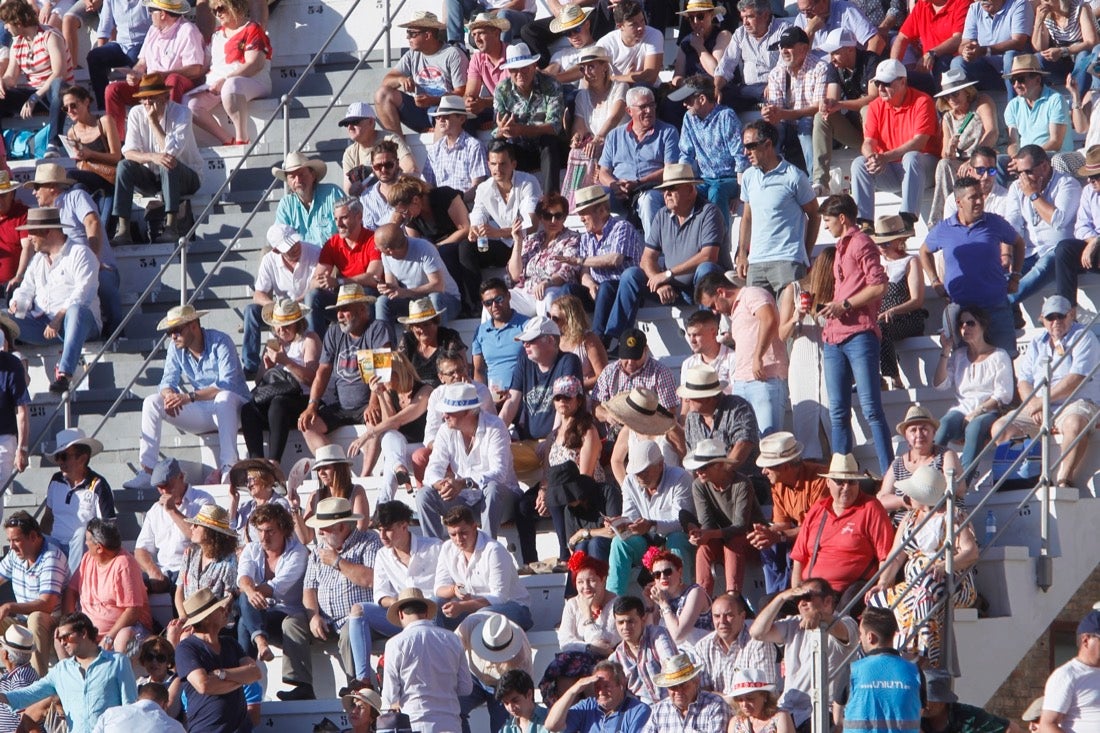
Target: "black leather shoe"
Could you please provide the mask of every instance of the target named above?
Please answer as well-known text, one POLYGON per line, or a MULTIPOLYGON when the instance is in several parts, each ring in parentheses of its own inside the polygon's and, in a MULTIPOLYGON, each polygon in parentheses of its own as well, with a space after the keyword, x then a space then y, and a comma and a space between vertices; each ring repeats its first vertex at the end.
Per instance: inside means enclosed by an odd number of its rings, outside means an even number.
POLYGON ((283 701, 312 700, 316 698, 312 685, 298 685, 289 690, 276 692, 277 697, 283 701))

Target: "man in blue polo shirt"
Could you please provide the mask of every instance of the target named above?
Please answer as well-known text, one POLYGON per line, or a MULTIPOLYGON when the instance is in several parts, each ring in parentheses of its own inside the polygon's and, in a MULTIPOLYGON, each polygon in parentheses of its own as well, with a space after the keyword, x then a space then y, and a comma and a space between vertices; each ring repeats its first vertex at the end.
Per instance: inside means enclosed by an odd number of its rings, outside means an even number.
POLYGON ((494 400, 499 406, 512 382, 512 376, 517 361, 522 351, 522 345, 516 340, 529 318, 511 309, 509 289, 502 279, 494 277, 484 281, 480 288, 482 305, 488 311, 490 318, 479 325, 472 343, 474 379, 490 386, 494 400))
POLYGON ((746 280, 748 285, 764 287, 776 296, 791 282, 804 276, 820 225, 817 201, 807 175, 803 171, 780 157, 778 152, 779 132, 775 126, 763 120, 757 120, 746 126, 743 135, 743 144, 751 166, 743 173, 741 197, 744 207, 739 236, 739 245, 736 261, 737 275, 746 280))
POLYGON ((543 725, 549 732, 565 731, 583 733, 599 733, 604 730, 642 731, 650 716, 650 707, 629 692, 625 673, 621 665, 614 661, 604 660, 596 664, 593 674, 580 678, 560 696, 548 713, 543 725), (577 702, 582 694, 589 696, 577 702))
MULTIPOLYGON (((1010 71, 1015 56, 1029 47, 1032 29, 1032 16, 1031 3, 1026 0, 980 0, 970 5, 966 18, 958 54, 952 61, 951 68, 964 70, 968 79, 978 81, 980 89, 987 90, 996 89, 1001 77, 1010 71)), ((1014 95, 1010 79, 1005 84, 1010 100, 1014 95)))
POLYGON ((1016 290, 1019 285, 1024 254, 1024 240, 1004 218, 984 211, 985 201, 980 183, 976 178, 962 177, 956 181, 954 189, 957 212, 933 227, 920 251, 922 264, 936 291, 950 298, 951 304, 943 315, 947 332, 952 333, 957 308, 981 307, 989 314, 991 322, 987 337, 995 346, 1004 349, 1011 357, 1016 355, 1016 340, 1012 313, 1007 301, 1008 292, 1016 290), (940 280, 933 258, 933 253, 943 250, 946 282, 940 280))

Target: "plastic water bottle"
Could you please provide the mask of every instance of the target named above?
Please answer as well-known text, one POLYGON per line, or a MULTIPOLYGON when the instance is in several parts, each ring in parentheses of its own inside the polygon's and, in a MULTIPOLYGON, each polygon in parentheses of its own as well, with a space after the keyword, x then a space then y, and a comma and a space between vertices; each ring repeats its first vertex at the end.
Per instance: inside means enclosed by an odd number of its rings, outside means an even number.
POLYGON ((995 515, 993 510, 988 510, 986 515, 985 524, 985 545, 990 545, 997 532, 997 524, 995 515))
POLYGON ((478 251, 483 253, 488 252, 489 248, 489 238, 486 236, 479 236, 477 240, 477 247, 478 251))

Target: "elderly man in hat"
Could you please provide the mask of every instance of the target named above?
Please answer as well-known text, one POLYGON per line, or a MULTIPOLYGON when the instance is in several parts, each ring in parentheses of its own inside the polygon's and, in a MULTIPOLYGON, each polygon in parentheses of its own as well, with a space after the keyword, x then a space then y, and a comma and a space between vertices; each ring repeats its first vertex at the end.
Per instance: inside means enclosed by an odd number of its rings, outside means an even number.
POLYGON ((299 417, 298 426, 312 452, 329 443, 327 434, 339 426, 365 424, 365 411, 370 401, 370 389, 360 370, 358 355, 361 350, 392 349, 397 342, 391 325, 372 318, 372 305, 376 299, 366 294, 358 283, 341 285, 335 304, 326 309, 335 311, 338 327, 326 331, 316 375, 310 388, 309 402, 299 417), (335 402, 331 404, 322 401, 334 377, 335 402))
POLYGON ((750 285, 763 287, 778 295, 791 282, 804 276, 809 262, 809 256, 817 239, 820 221, 815 193, 805 172, 781 157, 779 129, 765 120, 757 120, 746 125, 743 134, 743 146, 751 166, 742 175, 741 199, 743 207, 736 258, 736 274, 750 285))
MULTIPOLYGON (((114 119, 121 135, 125 136, 127 121, 126 109, 139 97, 141 83, 147 75, 157 74, 175 103, 181 103, 185 93, 194 88, 204 77, 207 66, 204 54, 204 40, 199 28, 185 17, 193 10, 187 0, 151 0, 146 3, 147 17, 152 23, 146 34, 135 63, 115 69, 126 73, 126 78, 108 85, 101 99, 105 112, 114 119)), ((107 16, 109 29, 111 23, 133 22, 134 10, 128 7, 117 16, 107 16)))
POLYGON ((375 233, 364 225, 363 203, 353 196, 336 201, 333 206, 336 230, 323 244, 309 282, 304 302, 309 306, 313 315, 310 319, 310 328, 322 338, 326 335, 331 318, 324 315, 336 301, 337 291, 341 282, 357 284, 374 295, 384 276, 382 257, 376 245, 375 233))
POLYGON ((185 600, 186 624, 193 632, 177 644, 175 660, 176 672, 184 682, 183 687, 187 697, 186 709, 188 730, 204 733, 246 733, 252 730, 243 688, 261 679, 262 673, 255 660, 247 656, 235 640, 221 634, 230 619, 231 594, 221 599, 204 587, 185 600))
POLYGON ((615 301, 610 313, 604 334, 607 338, 619 338, 624 331, 634 327, 639 309, 647 297, 655 297, 663 306, 683 301, 694 303, 695 289, 701 279, 712 273, 719 274, 729 267, 727 227, 717 207, 699 195, 697 185, 701 183, 689 164, 672 163, 664 166, 662 181, 656 188, 662 192, 665 206, 657 212, 649 226, 645 246, 638 266, 629 268, 623 272, 615 301))
POLYGON ((13 624, 25 624, 33 640, 33 665, 39 676, 47 672, 52 646, 52 636, 60 611, 62 591, 69 578, 69 566, 63 548, 47 540, 37 521, 26 511, 17 511, 9 516, 3 524, 11 550, 0 562, 0 584, 11 581, 14 601, 0 605, 0 627, 8 627, 9 634, 13 624))
POLYGON ((99 299, 97 294, 99 263, 90 248, 70 245, 62 227, 59 210, 50 206, 30 211, 26 224, 17 229, 27 232, 35 253, 28 267, 23 281, 11 296, 9 307, 23 342, 40 345, 62 342, 62 353, 49 388, 56 395, 68 391, 85 341, 98 338, 101 332, 101 319, 99 299))
POLYGON ((42 678, 23 688, 0 691, 0 703, 6 704, 11 710, 21 710, 52 695, 58 696, 64 709, 66 727, 72 733, 91 733, 98 718, 109 708, 131 703, 136 700, 136 688, 132 665, 127 655, 101 648, 97 641, 99 631, 84 613, 71 613, 61 618, 56 635, 57 643, 65 652, 59 662, 42 678))
POLYGON ((479 611, 467 617, 460 623, 455 631, 462 643, 473 681, 472 693, 460 697, 463 731, 470 733, 469 714, 484 703, 487 707, 491 731, 500 731, 508 721, 509 714, 501 700, 497 698, 496 692, 504 675, 513 670, 523 671, 530 675, 534 674, 532 648, 527 636, 521 627, 501 614, 488 611, 479 611))
POLYGON ((941 139, 934 102, 929 95, 909 85, 905 66, 897 59, 886 59, 878 65, 873 80, 879 96, 868 105, 861 153, 851 164, 852 193, 858 208, 858 218, 870 224, 875 219, 875 192, 885 190, 901 193, 900 215, 910 223, 915 223, 920 214, 920 201, 941 152, 941 139))
POLYGON ((776 593, 790 586, 790 570, 789 547, 798 537, 804 518, 810 507, 829 495, 827 480, 820 475, 827 471, 827 466, 803 460, 803 445, 790 432, 777 432, 763 438, 760 442, 756 464, 771 484, 772 508, 771 522, 767 524, 755 524, 748 536, 749 540, 760 552, 767 593, 776 593))
POLYGON ((709 596, 713 596, 714 584, 712 566, 717 563, 724 567, 726 593, 741 594, 746 563, 757 553, 745 537, 755 524, 762 521, 763 515, 757 503, 752 483, 740 473, 728 457, 725 444, 712 438, 698 442, 684 460, 684 468, 693 473, 692 494, 695 515, 698 520, 688 531, 688 540, 696 549, 695 579, 709 596))
POLYGON ((192 305, 174 306, 158 324, 158 330, 166 331, 169 341, 164 369, 158 390, 143 401, 139 460, 141 468, 136 478, 124 484, 126 488, 141 489, 153 486, 149 479, 159 453, 163 423, 167 422, 183 431, 195 433, 218 431, 217 464, 206 483, 217 483, 228 476, 228 471, 239 459, 236 444, 241 406, 251 399, 233 340, 223 332, 202 327, 199 320, 208 312, 196 310, 192 305))
POLYGON ((159 498, 145 513, 141 529, 135 544, 134 556, 146 577, 146 585, 149 591, 155 593, 173 592, 178 574, 182 567, 183 556, 190 539, 190 525, 186 520, 197 515, 202 506, 214 503, 213 496, 190 485, 176 458, 167 458, 158 462, 150 475, 142 474, 137 477, 147 476, 149 485, 156 488, 159 498))
MULTIPOLYGON (((402 123, 418 133, 431 129, 429 110, 437 106, 444 95, 462 95, 466 87, 469 62, 467 56, 452 44, 445 43, 443 36, 445 26, 433 12, 416 11, 411 19, 398 26, 405 29, 409 48, 402 56, 396 67, 388 71, 375 95, 375 111, 383 127, 403 139, 402 123)), ((465 16, 448 18, 455 29, 451 42, 461 42, 461 31, 465 16)))
POLYGON ((68 428, 58 433, 53 451, 48 457, 60 467, 52 476, 46 490, 46 507, 42 519, 47 535, 65 549, 70 565, 76 567, 84 553, 84 533, 87 522, 92 518, 113 519, 116 515, 111 487, 105 478, 90 468, 90 458, 103 451, 103 444, 95 438, 87 438, 79 428, 68 428))
POLYGON ((477 390, 469 382, 443 386, 444 393, 438 408, 443 416, 443 423, 435 437, 431 457, 425 470, 423 486, 417 493, 416 500, 422 531, 429 535, 445 541, 448 535, 441 516, 455 506, 469 506, 479 511, 483 528, 492 538, 498 536, 500 524, 512 515, 519 493, 508 428, 501 418, 484 412, 477 390))
POLYGON ((703 670, 688 654, 681 653, 662 660, 662 671, 653 678, 656 685, 667 690, 667 696, 652 707, 651 715, 642 733, 658 733, 682 727, 690 719, 693 730, 702 733, 723 733, 729 725, 732 711, 720 694, 703 690, 700 677, 703 670))
POLYGON ((764 287, 746 287, 745 282, 731 271, 724 274, 713 273, 699 281, 696 291, 698 302, 718 314, 728 316, 730 323, 729 336, 734 346, 735 357, 732 392, 748 401, 753 407, 761 434, 766 435, 782 427, 788 401, 787 382, 789 363, 785 342, 779 336, 779 314, 775 299, 764 287))
POLYGON ((183 198, 198 191, 205 166, 195 140, 191 112, 184 106, 169 99, 169 90, 160 74, 149 74, 141 79, 140 88, 133 95, 141 104, 130 110, 122 152, 124 158, 118 163, 114 197, 114 214, 119 220, 115 244, 132 244, 130 225, 135 191, 147 194, 161 194, 166 214, 164 231, 156 241, 173 242, 186 233, 186 226, 179 224, 183 198))
MULTIPOLYGON (((36 647, 35 637, 30 630, 16 623, 7 628, 0 642, 0 661, 3 665, 4 671, 0 678, 0 692, 4 693, 24 688, 37 680, 48 671, 44 668, 41 673, 31 665, 31 659, 36 647)), ((5 703, 0 705, 0 730, 13 731, 18 729, 22 716, 5 703)), ((46 643, 51 643, 47 638, 46 643)))
MULTIPOLYGON (((1049 72, 1042 69, 1038 55, 1024 54, 1015 57, 1012 61, 1010 70, 1004 76, 1015 93, 1005 107, 1004 116, 1009 142, 1006 151, 1011 158, 1016 158, 1024 146, 1037 145, 1049 154, 1071 152, 1074 148, 1073 136, 1070 132, 1070 121, 1066 99, 1046 82, 1049 72)), ((1009 172, 1016 173, 1025 162, 1013 160, 1008 163, 1009 172)))
POLYGON ((1020 410, 1001 417, 992 425, 991 434, 1000 436, 999 440, 1004 443, 1024 435, 1035 436, 1047 420, 1043 410, 1044 390, 1040 389, 1032 396, 1033 387, 1044 384, 1050 369, 1050 407, 1053 426, 1061 436, 1063 453, 1057 468, 1056 482, 1058 486, 1072 486, 1076 472, 1087 452, 1093 418, 1100 409, 1100 379, 1095 378, 1094 371, 1100 358, 1100 343, 1094 333, 1076 321, 1076 310, 1066 298, 1054 294, 1043 301, 1041 316, 1044 330, 1031 339, 1016 371, 1018 396, 1025 401, 1020 410), (1088 431, 1079 442, 1074 439, 1084 431, 1088 431))
POLYGON ((274 223, 267 231, 266 238, 270 251, 266 252, 261 259, 254 282, 252 300, 244 309, 244 333, 241 353, 242 363, 246 378, 253 378, 260 367, 260 342, 263 329, 261 324, 263 309, 281 300, 288 300, 300 303, 305 302, 311 278, 318 264, 320 251, 317 245, 305 241, 294 228, 286 224, 274 223))
POLYGON ((531 52, 526 43, 518 43, 508 46, 502 67, 507 73, 507 78, 501 80, 493 94, 493 110, 496 120, 495 136, 507 140, 515 146, 518 170, 537 173, 543 191, 558 190, 562 155, 559 140, 562 123, 563 99, 561 86, 556 79, 538 70, 538 55, 531 52))
POLYGON ((411 175, 417 175, 417 165, 410 149, 402 139, 393 134, 380 134, 376 129, 376 117, 373 106, 365 102, 355 102, 350 104, 343 118, 338 122, 338 126, 346 129, 349 142, 342 157, 343 189, 348 196, 356 197, 361 195, 374 176, 371 164, 371 151, 376 143, 385 140, 395 143, 398 147, 398 158, 401 172, 411 175))
MULTIPOLYGON (((949 672, 938 669, 925 669, 923 673, 924 677, 924 706, 921 712, 921 721, 920 730, 927 733, 952 733, 956 731, 996 731, 1000 733, 1023 733, 1016 723, 989 712, 977 706, 961 703, 952 689, 953 681, 949 672)), ((1056 726, 1046 726, 1040 721, 1039 732, 1070 730, 1056 726)), ((1091 729, 1086 727, 1080 731, 1086 731, 1091 729)))
POLYGON ((402 627, 401 633, 386 642, 382 705, 385 710, 398 710, 407 715, 417 730, 433 733, 453 733, 462 729, 459 697, 470 694, 472 687, 472 679, 461 640, 453 633, 433 624, 438 609, 437 604, 417 588, 403 589, 386 614, 391 622, 402 627))
POLYGON ((725 385, 711 367, 701 366, 683 370, 681 374, 681 384, 676 393, 684 400, 684 420, 686 445, 694 446, 704 439, 713 439, 725 447, 726 456, 731 460, 734 468, 746 474, 751 473, 751 461, 756 454, 760 438, 756 417, 750 403, 741 397, 724 393, 725 385))
POLYGON ((1049 731, 1061 733, 1083 732, 1088 730, 1100 721, 1100 701, 1097 697, 1100 686, 1100 611, 1093 610, 1080 621, 1076 630, 1077 654, 1052 672, 1045 684, 1039 728, 1041 732, 1049 731))
MULTIPOLYGON (((663 204, 660 194, 653 188, 662 181, 664 167, 679 160, 679 135, 675 127, 657 119, 655 97, 648 87, 636 86, 627 91, 626 99, 629 124, 618 126, 607 136, 598 167, 598 182, 611 190, 613 211, 636 220, 640 225, 646 240, 650 242, 651 224, 663 204)), ((633 0, 626 0, 631 5, 641 10, 633 0)))
POLYGON ((474 116, 466 110, 463 98, 456 95, 444 95, 435 110, 428 114, 435 120, 436 140, 426 148, 426 158, 423 174, 428 183, 437 187, 449 187, 461 192, 466 206, 472 206, 478 185, 488 178, 490 174, 484 143, 464 130, 465 123, 474 116))
MULTIPOLYGON (((317 542, 309 557, 303 587, 303 602, 309 617, 309 628, 315 638, 325 642, 336 636, 342 666, 349 679, 365 679, 369 671, 371 636, 369 622, 380 626, 386 621, 364 615, 365 607, 373 603, 374 560, 381 543, 375 531, 358 529, 356 523, 364 517, 353 512, 351 503, 346 499, 333 497, 319 501, 316 513, 306 521, 308 526, 317 532, 317 542)), ((280 700, 314 699, 311 681, 299 681, 295 689, 279 694, 280 700)))
POLYGON ((607 588, 618 595, 624 595, 630 583, 630 570, 639 564, 651 541, 663 537, 665 546, 684 561, 684 582, 690 585, 694 574, 693 549, 680 520, 681 512, 694 512, 690 476, 684 469, 666 463, 659 446, 651 439, 638 440, 631 448, 626 468, 627 478, 622 488, 623 500, 622 516, 605 518, 605 524, 615 532, 611 548, 607 588))
POLYGON ((592 396, 597 405, 594 415, 600 420, 613 425, 617 422, 613 416, 603 405, 617 395, 637 387, 644 387, 652 390, 657 394, 660 405, 673 414, 680 414, 681 404, 674 378, 670 369, 652 356, 644 332, 635 328, 621 333, 617 351, 618 359, 608 364, 598 377, 592 396))
POLYGON ((780 62, 770 71, 764 93, 764 103, 761 109, 761 118, 779 129, 783 155, 813 178, 812 137, 813 119, 825 96, 830 65, 819 53, 811 52, 810 39, 805 30, 795 25, 783 31, 774 45, 780 50, 780 62))
POLYGON ((827 582, 836 594, 841 595, 848 591, 858 591, 861 584, 875 573, 891 552, 894 530, 887 513, 878 500, 860 491, 860 482, 869 475, 860 469, 854 455, 833 454, 827 473, 820 474, 827 479, 829 494, 810 507, 802 521, 807 530, 799 533, 790 554, 792 561, 791 585, 794 589, 802 585, 804 578, 813 577, 827 582))
POLYGON ((335 204, 347 196, 337 184, 323 182, 329 166, 323 161, 300 152, 292 152, 286 158, 283 167, 272 167, 272 175, 286 183, 287 192, 280 201, 276 211, 276 223, 292 226, 304 241, 320 244, 325 243, 336 233, 335 204))
POLYGON ((449 320, 457 316, 461 306, 458 285, 449 273, 437 248, 430 241, 408 236, 399 224, 387 223, 375 230, 375 243, 381 256, 384 279, 378 286, 380 296, 375 304, 375 316, 380 322, 393 323, 398 315, 409 315, 409 302, 426 297, 430 300, 435 310, 441 317, 450 312, 449 320))
POLYGON ((78 182, 67 176, 63 167, 53 163, 44 163, 36 166, 34 179, 23 184, 24 188, 32 189, 40 207, 58 207, 64 232, 70 243, 87 245, 95 253, 100 265, 98 276, 98 293, 101 303, 104 328, 103 335, 111 334, 124 315, 121 304, 119 291, 120 281, 117 261, 107 237, 106 229, 100 217, 98 205, 89 193, 81 187, 73 188, 78 182))

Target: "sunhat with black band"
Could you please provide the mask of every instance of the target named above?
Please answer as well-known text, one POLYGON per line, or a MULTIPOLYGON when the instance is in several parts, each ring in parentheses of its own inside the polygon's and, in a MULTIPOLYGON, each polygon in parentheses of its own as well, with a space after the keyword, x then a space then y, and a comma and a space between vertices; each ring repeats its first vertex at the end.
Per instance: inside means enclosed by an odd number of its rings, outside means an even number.
POLYGON ((193 626, 199 623, 212 613, 219 608, 227 608, 233 601, 232 594, 220 599, 208 588, 202 588, 183 601, 183 609, 186 620, 184 626, 193 626))
POLYGON ((665 165, 662 174, 662 182, 654 187, 658 189, 669 188, 685 184, 698 185, 703 183, 702 179, 698 178, 695 174, 693 167, 689 164, 676 163, 665 165))
POLYGON ((867 473, 859 468, 856 458, 851 454, 833 454, 828 469, 826 473, 819 474, 820 476, 840 481, 858 481, 867 478, 867 473))
POLYGON ((3 636, 0 640, 0 646, 16 652, 31 652, 34 648, 34 638, 32 632, 26 627, 18 624, 14 624, 5 631, 3 636))
POLYGON ((562 10, 555 18, 551 20, 549 27, 552 33, 563 33, 581 25, 589 16, 594 11, 594 7, 581 7, 575 4, 571 3, 564 6, 562 10))
POLYGON ((574 198, 573 213, 579 214, 584 210, 600 204, 609 202, 610 198, 608 191, 601 185, 593 185, 579 189, 574 192, 574 198))
POLYGON ((455 95, 444 95, 440 100, 439 104, 435 109, 428 112, 429 117, 438 117, 453 114, 459 114, 463 115, 468 119, 475 117, 475 115, 469 112, 465 107, 462 97, 455 95))
POLYGON ((916 423, 927 423, 931 425, 933 431, 937 430, 939 426, 939 422, 931 413, 928 409, 920 405, 911 405, 908 409, 904 419, 896 425, 896 431, 903 436, 909 426, 916 423))
POLYGON ((721 441, 713 439, 703 439, 683 458, 683 467, 689 471, 694 471, 714 463, 735 463, 729 457, 724 445, 721 441))
POLYGON ((22 188, 32 189, 37 186, 48 185, 62 186, 67 188, 76 184, 76 181, 68 177, 64 168, 58 164, 52 163, 44 163, 37 166, 35 170, 35 174, 33 179, 22 184, 22 188))
POLYGON ((699 365, 684 370, 682 378, 681 386, 677 388, 677 393, 681 398, 696 399, 702 399, 719 396, 727 386, 727 381, 720 380, 714 369, 705 365, 699 365))
POLYGON ((287 494, 286 479, 281 467, 277 464, 264 459, 251 458, 242 460, 230 467, 229 474, 229 482, 231 486, 248 487, 248 473, 253 472, 258 472, 267 476, 273 484, 273 489, 276 494, 283 496, 287 494))
POLYGON ((400 611, 406 606, 412 603, 424 603, 427 607, 427 618, 435 618, 438 607, 435 601, 430 598, 425 597, 422 591, 419 588, 412 587, 401 590, 397 598, 387 610, 386 617, 389 622, 395 626, 400 626, 400 611))
POLYGON ((949 69, 941 75, 941 90, 938 94, 934 95, 937 98, 945 97, 963 89, 977 85, 978 81, 969 81, 966 75, 966 72, 961 69, 949 69))
POLYGON ((516 633, 517 628, 504 616, 498 613, 489 613, 481 620, 471 636, 471 651, 483 660, 492 663, 503 663, 515 658, 523 646, 522 636, 516 633))
POLYGON ((364 519, 362 515, 353 512, 351 502, 347 499, 339 497, 330 497, 319 502, 316 513, 306 521, 307 526, 316 529, 327 528, 342 523, 352 523, 364 519))
POLYGON ((635 432, 644 435, 663 435, 675 425, 676 419, 667 409, 660 404, 657 393, 649 388, 635 387, 629 391, 620 393, 604 404, 606 410, 612 414, 618 421, 635 432))
POLYGON ((351 464, 342 446, 338 444, 329 444, 319 447, 314 454, 314 461, 311 468, 315 471, 319 468, 331 465, 340 464, 351 464))
POLYGON ((38 207, 30 210, 27 214, 26 224, 15 227, 19 231, 30 231, 55 229, 60 230, 63 228, 60 217, 60 210, 54 207, 38 207))

